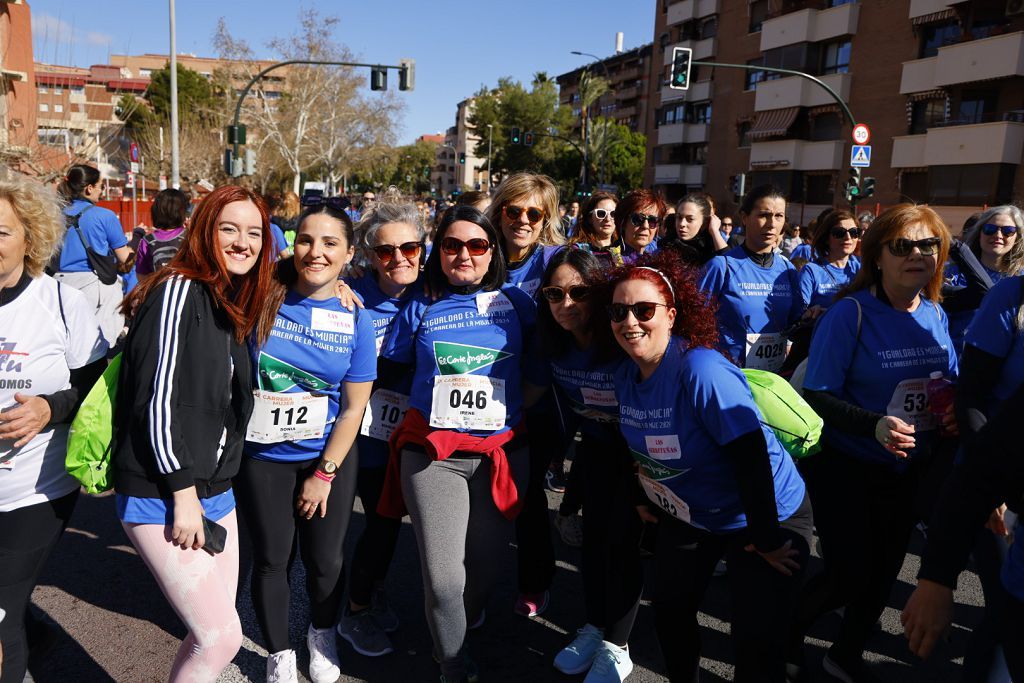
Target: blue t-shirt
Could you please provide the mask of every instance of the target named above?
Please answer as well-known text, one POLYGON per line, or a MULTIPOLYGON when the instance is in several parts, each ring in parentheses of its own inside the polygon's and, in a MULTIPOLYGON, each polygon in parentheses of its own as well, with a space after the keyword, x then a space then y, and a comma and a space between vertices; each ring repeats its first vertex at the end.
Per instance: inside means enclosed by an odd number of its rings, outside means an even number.
POLYGON ((734 464, 720 447, 760 428, 766 442, 774 480, 779 520, 786 520, 797 510, 804 498, 805 486, 792 461, 770 429, 764 425, 743 373, 713 349, 697 348, 684 352, 684 341, 673 337, 660 364, 652 376, 641 382, 638 369, 632 361, 621 365, 615 376, 616 393, 620 406, 620 428, 634 458, 640 465, 643 474, 669 489, 687 505, 691 524, 717 534, 744 528, 746 523, 734 464))
MULTIPOLYGON (((118 218, 114 212, 83 199, 76 199, 64 208, 63 212, 67 217, 81 214, 78 225, 91 249, 99 255, 108 255, 114 250, 125 246, 129 243, 118 218)), ((60 257, 60 272, 91 272, 83 244, 76 231, 69 227, 64 237, 63 245, 60 257)))
MULTIPOLYGON (((353 289, 363 301, 365 307, 362 312, 372 320, 376 344, 375 351, 379 355, 391 323, 404 303, 410 299, 413 292, 422 290, 418 281, 407 288, 406 295, 399 299, 389 297, 380 289, 376 277, 372 271, 368 271, 364 276, 350 283, 353 289)), ((357 438, 360 467, 382 467, 386 465, 389 455, 389 446, 386 440, 368 435, 360 434, 357 438)), ((374 415, 375 401, 373 397, 367 409, 371 411, 371 419, 380 419, 392 428, 400 422, 405 412, 386 409, 386 413, 374 415)), ((406 377, 396 386, 379 386, 378 392, 382 389, 392 391, 407 397, 410 391, 411 379, 406 377)), ((386 406, 382 405, 377 410, 384 411, 386 406)))
POLYGON ((564 247, 558 246, 546 246, 538 245, 524 260, 518 263, 514 269, 509 267, 507 271, 506 281, 510 284, 514 285, 527 293, 532 300, 540 286, 546 266, 550 261, 554 253, 564 247))
POLYGON ((999 376, 991 391, 990 408, 994 410, 1024 383, 1024 335, 1020 334, 1017 318, 1024 299, 1024 276, 1013 276, 1005 278, 993 286, 985 296, 966 331, 965 343, 994 356, 1005 359, 999 376))
POLYGON ((316 301, 290 290, 281 306, 268 341, 261 349, 252 344, 250 348, 257 390, 287 394, 307 392, 328 397, 326 423, 322 436, 294 441, 290 440, 271 443, 245 442, 245 453, 257 459, 281 462, 298 462, 320 457, 340 410, 342 382, 370 382, 376 378, 376 354, 371 316, 346 310, 335 297, 316 301))
MULTIPOLYGON (((127 523, 146 524, 173 525, 173 506, 169 500, 158 498, 147 498, 116 494, 116 506, 119 520, 127 523)), ((212 521, 218 521, 230 513, 235 507, 234 491, 230 489, 224 493, 200 500, 203 510, 203 514, 212 521)))
POLYGON ((700 284, 701 288, 717 300, 719 306, 717 317, 722 349, 742 367, 758 367, 762 369, 777 370, 785 356, 786 344, 780 333, 799 319, 803 311, 799 295, 798 272, 786 258, 776 252, 771 266, 763 267, 754 262, 742 247, 737 247, 721 256, 716 256, 705 265, 700 284))
MULTIPOLYGON (((975 314, 974 310, 960 310, 948 314, 949 318, 950 335, 953 340, 958 354, 962 354, 965 342, 965 333, 975 314)), ((964 287, 968 285, 968 280, 954 260, 946 263, 944 275, 946 283, 955 287, 964 287)), ((990 269, 982 263, 982 267, 992 281, 993 285, 1008 276, 1003 272, 990 269)))
POLYGON ((810 263, 814 258, 814 251, 810 243, 801 243, 794 248, 789 257, 791 260, 800 258, 810 263))
POLYGON ((1007 591, 1019 601, 1024 601, 1024 543, 1020 542, 1021 534, 1024 530, 1024 524, 1018 523, 1014 533, 1017 540, 1010 547, 1008 555, 1002 567, 1001 574, 1002 583, 1007 591))
POLYGON ((623 363, 632 363, 626 358, 603 364, 596 362, 592 349, 582 350, 572 344, 568 352, 560 357, 549 360, 551 378, 571 410, 580 418, 579 429, 593 436, 601 436, 607 432, 603 425, 618 423, 619 408, 615 393, 615 373, 623 363))
POLYGON ((536 305, 522 289, 505 284, 500 290, 461 294, 448 293, 436 302, 418 292, 395 318, 381 353, 381 357, 415 367, 408 407, 418 410, 433 427, 484 435, 503 432, 521 421, 523 404, 520 384, 524 378, 542 387, 546 380, 543 365, 536 356, 534 338, 536 305), (467 426, 487 423, 487 429, 467 426), (438 411, 433 410, 436 393, 438 411))
MULTIPOLYGON (((932 301, 923 298, 914 312, 899 311, 880 301, 867 290, 861 290, 837 302, 819 319, 812 339, 804 385, 805 389, 828 392, 843 400, 878 414, 898 417, 916 426, 915 438, 919 447, 925 445, 934 437, 938 420, 928 412, 926 387, 931 372, 939 371, 954 382, 957 374, 957 359, 948 331, 945 312, 932 301), (861 306, 861 327, 857 331, 857 301, 861 306)), ((826 442, 848 455, 903 470, 909 465, 909 459, 901 459, 889 452, 872 436, 857 436, 831 427, 826 423, 823 433, 826 442)), ((911 457, 920 452, 920 447, 907 452, 911 457)))
POLYGON ((861 266, 860 260, 855 256, 850 256, 846 266, 840 269, 827 262, 822 264, 809 262, 801 269, 798 277, 801 303, 804 309, 813 306, 819 306, 827 309, 833 302, 835 296, 839 290, 851 282, 861 266))
POLYGON ((281 258, 280 254, 288 249, 289 247, 288 241, 282 229, 276 223, 270 222, 270 228, 274 238, 274 250, 275 260, 281 258))
POLYGON ((657 239, 653 239, 641 252, 633 248, 624 241, 621 242, 621 256, 623 261, 628 264, 636 261, 641 255, 648 254, 655 254, 659 249, 657 239))

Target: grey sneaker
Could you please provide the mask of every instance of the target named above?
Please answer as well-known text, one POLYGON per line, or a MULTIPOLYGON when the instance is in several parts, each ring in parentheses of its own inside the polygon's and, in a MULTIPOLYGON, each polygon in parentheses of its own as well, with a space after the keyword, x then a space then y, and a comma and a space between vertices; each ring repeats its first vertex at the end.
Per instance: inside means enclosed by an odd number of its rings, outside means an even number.
POLYGON ((387 633, 391 633, 397 630, 399 626, 399 619, 397 615, 390 605, 385 592, 382 590, 374 590, 372 597, 372 601, 370 610, 381 629, 387 633))
POLYGON ((357 652, 365 656, 374 657, 385 655, 394 651, 393 645, 385 632, 381 627, 370 609, 365 609, 353 614, 347 607, 343 610, 343 615, 337 626, 337 631, 353 648, 357 652))
POLYGON ((298 683, 297 667, 296 662, 296 652, 290 649, 269 655, 267 659, 266 674, 266 679, 267 683, 298 683))
POLYGON ((336 637, 332 628, 316 629, 310 624, 307 633, 307 645, 310 653, 309 670, 310 678, 313 683, 334 683, 339 679, 341 674, 337 651, 336 637))
POLYGON ((581 547, 583 542, 583 520, 578 514, 568 515, 556 514, 554 524, 563 542, 570 547, 581 547))

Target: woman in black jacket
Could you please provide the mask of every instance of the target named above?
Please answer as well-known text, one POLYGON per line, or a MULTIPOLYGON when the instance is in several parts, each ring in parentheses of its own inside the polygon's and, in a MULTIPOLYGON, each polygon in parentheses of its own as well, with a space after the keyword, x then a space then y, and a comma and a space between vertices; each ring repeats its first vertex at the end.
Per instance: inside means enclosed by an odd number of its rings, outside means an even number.
POLYGON ((243 635, 234 605, 238 571, 238 538, 231 479, 238 473, 247 422, 252 410, 251 367, 245 342, 252 333, 262 343, 268 338, 275 312, 264 306, 273 287, 274 252, 266 209, 260 197, 241 187, 227 186, 215 190, 199 205, 182 249, 166 267, 139 285, 123 304, 131 325, 124 352, 118 390, 116 447, 113 458, 118 513, 127 535, 153 573, 161 589, 189 630, 171 667, 170 680, 214 680, 239 649, 243 635))

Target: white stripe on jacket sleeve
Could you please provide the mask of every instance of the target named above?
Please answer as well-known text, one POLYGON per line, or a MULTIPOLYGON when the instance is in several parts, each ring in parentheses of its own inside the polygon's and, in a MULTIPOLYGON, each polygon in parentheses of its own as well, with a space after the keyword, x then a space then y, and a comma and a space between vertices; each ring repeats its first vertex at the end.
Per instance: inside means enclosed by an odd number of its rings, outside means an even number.
POLYGON ((158 348, 157 365, 153 383, 153 392, 149 407, 149 421, 150 439, 158 468, 162 474, 169 474, 182 468, 174 453, 171 423, 173 380, 180 340, 181 321, 190 281, 179 276, 174 276, 167 281, 161 308, 157 340, 158 348))

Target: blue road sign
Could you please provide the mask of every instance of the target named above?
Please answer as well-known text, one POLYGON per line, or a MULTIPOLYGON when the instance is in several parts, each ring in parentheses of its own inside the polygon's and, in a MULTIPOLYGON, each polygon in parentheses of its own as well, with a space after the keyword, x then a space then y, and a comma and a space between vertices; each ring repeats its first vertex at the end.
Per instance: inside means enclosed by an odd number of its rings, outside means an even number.
POLYGON ((850 165, 853 167, 866 168, 871 166, 871 145, 853 145, 851 149, 851 158, 850 165))

